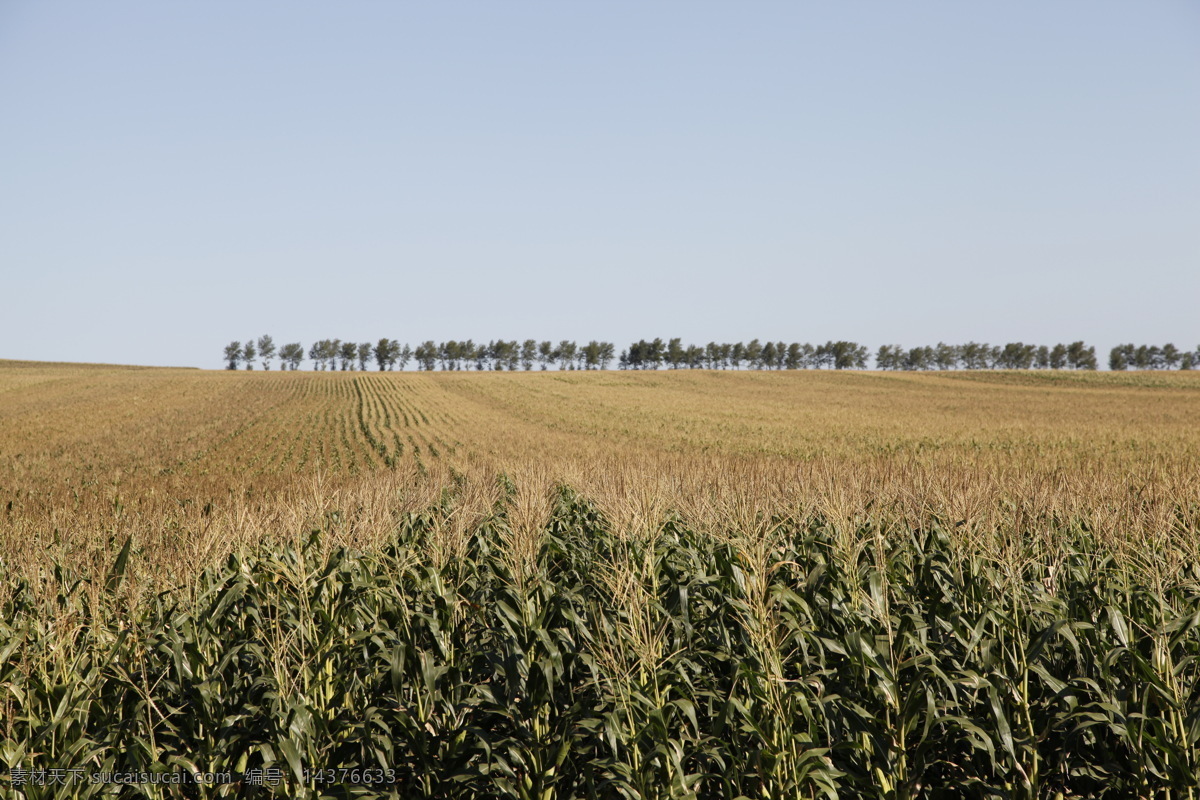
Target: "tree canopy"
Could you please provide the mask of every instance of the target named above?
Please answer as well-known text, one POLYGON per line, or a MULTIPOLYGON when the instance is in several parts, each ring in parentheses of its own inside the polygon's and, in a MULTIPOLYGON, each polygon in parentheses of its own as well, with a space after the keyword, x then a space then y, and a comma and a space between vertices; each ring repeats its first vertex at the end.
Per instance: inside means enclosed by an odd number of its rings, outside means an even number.
MULTIPOLYGON (((410 361, 420 370, 532 371, 536 365, 542 370, 608 370, 614 363, 621 370, 694 369, 726 370, 868 369, 869 348, 856 342, 840 340, 818 344, 752 339, 748 342, 691 344, 679 337, 640 339, 618 353, 613 343, 594 339, 582 345, 572 341, 498 339, 477 343, 472 340, 425 341, 414 347, 384 336, 373 345, 334 338, 317 340, 306 351, 298 341, 277 348, 271 336, 265 335, 253 340, 229 342, 222 354, 228 370, 253 369, 256 358, 267 371, 277 356, 281 369, 296 371, 307 356, 314 370, 366 371, 372 363, 381 371, 405 370, 410 361)), ((876 370, 1097 370, 1096 350, 1081 340, 1049 346, 1017 341, 995 346, 972 341, 954 346, 945 342, 908 348, 895 344, 883 344, 873 353, 876 370)), ((1195 369, 1200 363, 1200 346, 1189 352, 1168 343, 1162 346, 1125 344, 1112 348, 1107 366, 1113 370, 1195 369)))

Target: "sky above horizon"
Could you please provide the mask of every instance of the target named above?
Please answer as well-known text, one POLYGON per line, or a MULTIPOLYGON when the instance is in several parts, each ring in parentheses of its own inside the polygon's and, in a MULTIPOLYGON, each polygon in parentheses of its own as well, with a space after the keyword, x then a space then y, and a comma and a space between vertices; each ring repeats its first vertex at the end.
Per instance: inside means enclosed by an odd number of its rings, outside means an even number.
POLYGON ((270 333, 275 341, 508 339, 629 341, 680 336, 685 342, 854 340, 867 345, 1088 341, 1101 356, 1119 342, 1200 346, 1200 4, 1192 2, 705 2, 171 3, 8 0, 0 5, 0 274, 3 280, 0 358, 221 367, 224 344, 270 333))

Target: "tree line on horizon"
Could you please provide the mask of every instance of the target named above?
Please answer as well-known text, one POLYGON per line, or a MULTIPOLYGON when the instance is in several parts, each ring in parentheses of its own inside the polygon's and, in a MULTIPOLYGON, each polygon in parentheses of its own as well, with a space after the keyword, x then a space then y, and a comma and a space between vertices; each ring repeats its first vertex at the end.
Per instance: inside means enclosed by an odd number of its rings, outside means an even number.
POLYGON ((881 370, 908 370, 919 371, 965 369, 1048 369, 1095 370, 1098 366, 1094 347, 1089 347, 1082 340, 1068 344, 1059 344, 1052 346, 1027 344, 1022 342, 1009 343, 1001 347, 972 342, 962 345, 950 345, 940 342, 935 346, 916 347, 906 350, 898 345, 885 345, 880 347, 876 355, 876 367, 881 370))
MULTIPOLYGON (((228 370, 253 369, 256 362, 267 371, 277 357, 282 370, 297 370, 306 357, 317 371, 366 371, 373 363, 380 371, 405 370, 411 361, 419 371, 498 370, 569 370, 607 370, 614 361, 621 370, 692 369, 867 369, 868 347, 849 341, 830 341, 820 345, 752 340, 746 343, 683 344, 682 338, 639 340, 617 354, 613 343, 593 340, 582 346, 573 341, 501 340, 477 343, 472 340, 426 341, 414 347, 386 337, 375 343, 320 339, 306 351, 300 342, 276 346, 271 336, 265 335, 245 342, 233 341, 223 349, 228 370)), ((875 369, 913 371, 1003 369, 1097 370, 1095 348, 1078 341, 1050 346, 1017 342, 999 346, 971 342, 961 345, 939 344, 906 349, 899 345, 882 345, 874 355, 875 369)), ((1193 369, 1200 365, 1200 345, 1195 352, 1181 351, 1172 344, 1157 346, 1125 344, 1112 349, 1108 363, 1111 370, 1193 369)))
POLYGON ((1191 370, 1200 365, 1200 346, 1193 352, 1179 350, 1174 344, 1168 343, 1162 346, 1125 344, 1116 346, 1110 351, 1109 366, 1112 371, 1139 370, 1163 370, 1170 369, 1191 370))

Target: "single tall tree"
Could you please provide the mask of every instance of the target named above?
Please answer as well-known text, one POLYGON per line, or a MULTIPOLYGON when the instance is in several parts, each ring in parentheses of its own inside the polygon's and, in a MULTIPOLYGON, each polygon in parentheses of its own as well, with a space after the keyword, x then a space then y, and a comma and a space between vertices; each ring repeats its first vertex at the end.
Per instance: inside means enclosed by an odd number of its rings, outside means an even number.
POLYGON ((575 357, 577 346, 575 342, 567 340, 561 340, 555 351, 555 356, 559 363, 559 367, 560 371, 567 370, 572 363, 575 357))
POLYGON ((356 343, 349 341, 341 343, 338 352, 338 356, 340 361, 341 371, 352 370, 358 353, 358 347, 356 343))
POLYGON ((1119 345, 1111 349, 1109 360, 1109 369, 1113 371, 1126 371, 1129 367, 1129 362, 1128 351, 1133 349, 1133 344, 1119 345))
POLYGON ((224 357, 227 362, 227 370, 236 370, 243 357, 242 347, 240 341, 233 341, 224 348, 224 357))
POLYGON ((777 356, 777 348, 775 342, 769 341, 763 345, 760 355, 760 362, 763 367, 767 369, 774 369, 777 356))
POLYGON ((1065 345, 1059 343, 1052 348, 1049 355, 1049 361, 1050 369, 1057 370, 1064 369, 1067 365, 1067 349, 1065 345))
POLYGON ((599 356, 599 369, 603 371, 608 369, 608 365, 614 360, 615 348, 614 344, 610 342, 601 342, 599 356))
POLYGON ((385 337, 378 340, 374 348, 375 359, 380 371, 387 370, 394 360, 392 349, 393 345, 392 340, 385 337))
POLYGON ((264 335, 258 338, 257 344, 259 355, 264 370, 270 370, 270 363, 276 354, 276 348, 271 335, 264 335))
POLYGON ((787 370, 795 370, 800 368, 802 364, 802 355, 799 343, 793 342, 788 345, 784 357, 784 365, 787 370))
POLYGON ((666 360, 671 369, 677 369, 684 363, 685 355, 685 351, 680 337, 669 339, 666 350, 666 360))
POLYGON ((744 357, 747 362, 748 366, 754 369, 760 369, 763 347, 757 338, 752 340, 745 346, 744 357))
POLYGON ((542 371, 546 371, 548 367, 555 359, 555 352, 553 344, 549 341, 543 341, 538 344, 538 353, 537 358, 542 371))

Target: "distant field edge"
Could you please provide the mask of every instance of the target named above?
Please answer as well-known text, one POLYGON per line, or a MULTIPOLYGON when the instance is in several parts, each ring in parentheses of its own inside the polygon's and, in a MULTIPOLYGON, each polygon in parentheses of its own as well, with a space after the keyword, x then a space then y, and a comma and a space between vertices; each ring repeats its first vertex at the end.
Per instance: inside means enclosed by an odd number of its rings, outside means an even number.
POLYGON ((34 360, 8 359, 0 358, 0 369, 14 369, 48 367, 94 369, 152 370, 157 369, 188 370, 200 371, 200 368, 192 366, 164 366, 146 365, 76 362, 38 361, 34 360))

